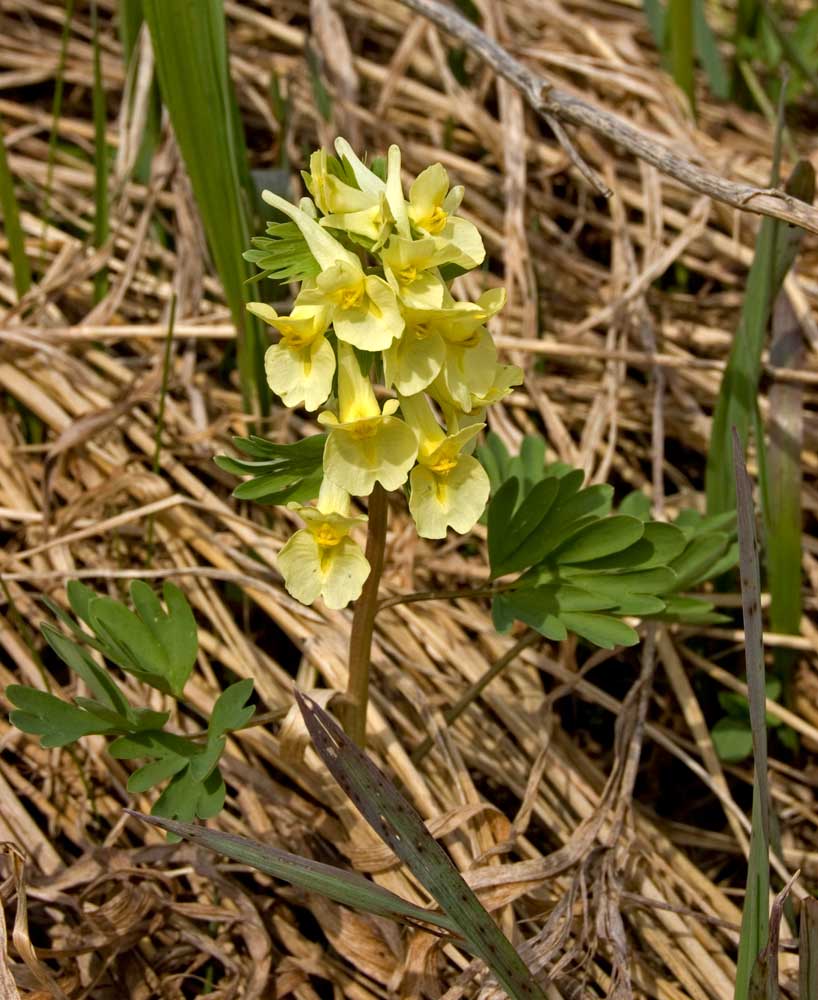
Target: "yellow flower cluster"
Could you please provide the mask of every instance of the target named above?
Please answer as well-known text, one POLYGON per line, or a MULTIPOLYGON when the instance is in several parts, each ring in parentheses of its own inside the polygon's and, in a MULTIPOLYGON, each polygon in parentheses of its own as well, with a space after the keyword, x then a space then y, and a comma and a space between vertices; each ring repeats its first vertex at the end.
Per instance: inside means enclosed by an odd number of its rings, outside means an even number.
POLYGON ((487 406, 506 395, 523 375, 517 367, 498 364, 496 348, 485 323, 505 305, 504 289, 489 290, 475 303, 455 300, 440 268, 452 264, 457 273, 479 266, 486 254, 476 226, 456 214, 463 196, 463 187, 450 187, 447 172, 440 163, 427 167, 411 184, 407 201, 402 184, 400 149, 391 145, 384 170, 377 173, 362 162, 344 139, 336 140, 337 158, 315 151, 304 179, 311 196, 297 206, 266 190, 262 197, 296 224, 319 272, 303 282, 289 316, 281 316, 268 304, 252 303, 247 308, 281 334, 266 355, 267 381, 287 406, 322 411, 317 419, 329 430, 323 460, 324 481, 315 507, 294 505, 306 525, 284 545, 278 561, 289 593, 306 604, 321 596, 329 607, 339 608, 358 597, 370 569, 363 552, 348 533, 366 517, 349 515, 351 496, 369 496, 377 482, 389 492, 409 483, 409 507, 421 537, 444 538, 449 527, 461 533, 469 531, 481 515, 489 495, 489 478, 471 453, 487 406), (370 373, 373 367, 384 388, 396 394, 379 405, 370 373))

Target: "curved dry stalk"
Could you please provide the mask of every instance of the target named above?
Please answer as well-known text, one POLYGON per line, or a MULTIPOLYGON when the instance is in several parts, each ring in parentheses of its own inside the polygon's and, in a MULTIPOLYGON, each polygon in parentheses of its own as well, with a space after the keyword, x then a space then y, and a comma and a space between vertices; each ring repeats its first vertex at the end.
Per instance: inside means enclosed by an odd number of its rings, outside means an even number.
MULTIPOLYGON (((402 4, 426 18, 457 39, 521 92, 533 109, 547 121, 586 127, 610 140, 638 158, 651 164, 686 187, 739 210, 779 219, 818 234, 818 210, 778 190, 731 182, 679 155, 652 139, 623 119, 555 86, 543 76, 529 69, 459 13, 436 0, 399 0, 402 4)), ((581 158, 563 130, 557 127, 554 132, 567 156, 596 189, 603 192, 607 187, 581 158)))

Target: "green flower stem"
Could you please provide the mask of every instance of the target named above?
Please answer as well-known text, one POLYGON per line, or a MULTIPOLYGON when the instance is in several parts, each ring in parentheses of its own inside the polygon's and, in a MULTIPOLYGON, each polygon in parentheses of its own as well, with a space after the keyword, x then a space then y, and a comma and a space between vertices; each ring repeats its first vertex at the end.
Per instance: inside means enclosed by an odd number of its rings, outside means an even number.
POLYGON ((372 638, 375 618, 378 608, 378 591, 384 563, 388 510, 387 495, 380 483, 376 483, 370 496, 368 513, 369 517, 368 533, 365 554, 370 566, 370 573, 354 609, 348 659, 348 685, 342 715, 344 729, 352 740, 361 748, 365 747, 367 710, 372 638))
MULTIPOLYGON (((450 725, 455 722, 471 703, 476 700, 487 686, 493 680, 525 649, 542 641, 542 636, 534 630, 528 629, 506 653, 487 669, 481 677, 471 685, 459 700, 444 713, 445 722, 450 725)), ((433 744, 432 736, 427 736, 425 740, 415 749, 411 755, 413 763, 418 764, 431 748, 433 744)))
POLYGON ((503 591, 514 589, 518 586, 518 582, 514 581, 507 584, 499 584, 469 589, 431 590, 397 595, 381 600, 377 608, 378 612, 397 605, 438 600, 450 600, 464 598, 470 598, 491 597, 503 591))

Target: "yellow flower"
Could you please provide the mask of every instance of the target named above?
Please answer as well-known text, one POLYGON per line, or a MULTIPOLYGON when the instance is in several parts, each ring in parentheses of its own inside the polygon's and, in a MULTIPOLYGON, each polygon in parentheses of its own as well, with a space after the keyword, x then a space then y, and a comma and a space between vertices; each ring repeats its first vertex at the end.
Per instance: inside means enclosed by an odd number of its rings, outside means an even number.
POLYGON ((303 404, 307 410, 315 410, 324 403, 330 394, 336 365, 334 352, 324 335, 328 327, 329 310, 322 306, 296 304, 290 316, 279 316, 273 308, 267 304, 253 302, 246 305, 249 311, 279 331, 282 337, 278 343, 269 347, 265 355, 265 370, 270 388, 279 395, 286 406, 293 407, 303 404))
POLYGON ((482 422, 486 408, 509 394, 514 386, 521 384, 524 378, 522 369, 515 365, 496 365, 492 383, 488 390, 481 395, 471 394, 469 410, 464 410, 446 394, 439 380, 433 384, 430 393, 441 406, 448 427, 460 429, 482 422))
POLYGON ((304 290, 298 298, 303 305, 329 306, 332 324, 339 339, 363 350, 376 351, 385 349, 401 334, 404 325, 394 291, 383 278, 365 273, 358 257, 349 251, 308 215, 271 191, 263 191, 264 200, 281 211, 295 222, 321 269, 312 288, 304 290))
POLYGON ((402 219, 406 213, 400 182, 400 154, 397 146, 390 147, 389 161, 390 176, 385 183, 359 159, 346 140, 340 137, 334 142, 338 156, 351 168, 357 187, 347 184, 329 171, 327 154, 322 149, 313 154, 310 161, 310 173, 303 176, 325 218, 320 220, 323 227, 343 230, 361 235, 373 241, 373 251, 379 249, 388 237, 396 220, 393 214, 393 205, 397 204, 402 219), (394 199, 395 177, 400 195, 398 200, 394 199))
POLYGON ((417 441, 411 429, 394 414, 399 404, 394 398, 385 402, 382 412, 378 404, 369 378, 362 374, 354 350, 342 342, 338 343, 338 417, 326 411, 317 418, 330 430, 324 452, 324 476, 352 495, 365 496, 370 494, 377 481, 388 491, 396 489, 404 483, 417 454, 417 441))
MULTIPOLYGON (((439 376, 448 356, 452 355, 454 368, 459 364, 479 368, 481 363, 488 366, 485 376, 473 383, 480 390, 489 385, 496 357, 492 344, 487 346, 482 324, 501 308, 505 300, 504 289, 496 289, 483 294, 477 303, 457 302, 446 292, 443 307, 430 309, 404 308, 403 312, 406 325, 402 336, 384 353, 384 373, 387 386, 393 385, 401 395, 411 396, 427 388, 439 376), (479 345, 482 351, 467 353, 472 348, 479 345)), ((459 398, 465 399, 466 391, 458 391, 459 398)), ((454 374, 450 381, 457 381, 454 374)))
POLYGON ((451 402, 464 412, 469 412, 473 406, 472 396, 482 397, 492 387, 497 366, 497 352, 492 337, 483 324, 501 309, 505 301, 505 290, 501 288, 484 292, 476 303, 452 303, 448 310, 450 315, 442 331, 446 347, 446 355, 444 364, 434 383, 432 394, 437 398, 451 402))
POLYGON ((436 268, 457 256, 457 252, 447 242, 429 238, 412 240, 393 235, 380 255, 387 279, 400 298, 403 304, 412 308, 438 308, 443 305, 445 286, 436 268))
POLYGON ((456 254, 452 261, 467 269, 478 266, 485 257, 485 250, 479 232, 472 223, 454 215, 462 200, 464 191, 463 186, 457 186, 449 190, 449 177, 444 167, 438 163, 430 166, 421 172, 410 187, 408 216, 415 228, 432 236, 438 236, 454 246, 456 254))
POLYGON ((485 425, 477 422, 447 435, 438 424, 425 395, 419 394, 409 398, 401 397, 401 410, 408 423, 417 433, 419 441, 418 464, 410 474, 411 491, 409 505, 419 536, 427 538, 444 538, 449 526, 461 534, 469 531, 481 516, 489 496, 490 486, 487 474, 478 461, 464 451, 485 425))
POLYGON ((305 522, 305 528, 296 532, 281 549, 277 562, 287 590, 294 598, 304 604, 312 604, 320 595, 329 609, 340 609, 359 596, 370 571, 369 563, 359 545, 349 537, 350 531, 368 519, 363 515, 349 516, 349 495, 325 480, 320 492, 316 508, 294 504, 287 505, 297 512, 305 522))

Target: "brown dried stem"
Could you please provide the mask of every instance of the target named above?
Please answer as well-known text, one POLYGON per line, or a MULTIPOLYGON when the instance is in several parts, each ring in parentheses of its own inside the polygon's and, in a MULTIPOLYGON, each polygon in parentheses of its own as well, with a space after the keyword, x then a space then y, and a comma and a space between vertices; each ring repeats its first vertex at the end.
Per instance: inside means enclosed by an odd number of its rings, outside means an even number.
MULTIPOLYGON (((818 234, 818 210, 776 189, 763 189, 752 185, 731 182, 679 155, 652 139, 623 119, 551 84, 547 79, 529 69, 459 13, 436 0, 399 0, 402 4, 425 17, 461 42, 519 90, 534 110, 550 124, 563 123, 589 128, 676 180, 684 186, 737 209, 786 221, 818 234)), ((607 187, 582 159, 562 129, 555 128, 555 135, 569 158, 596 189, 605 194, 607 187)))

